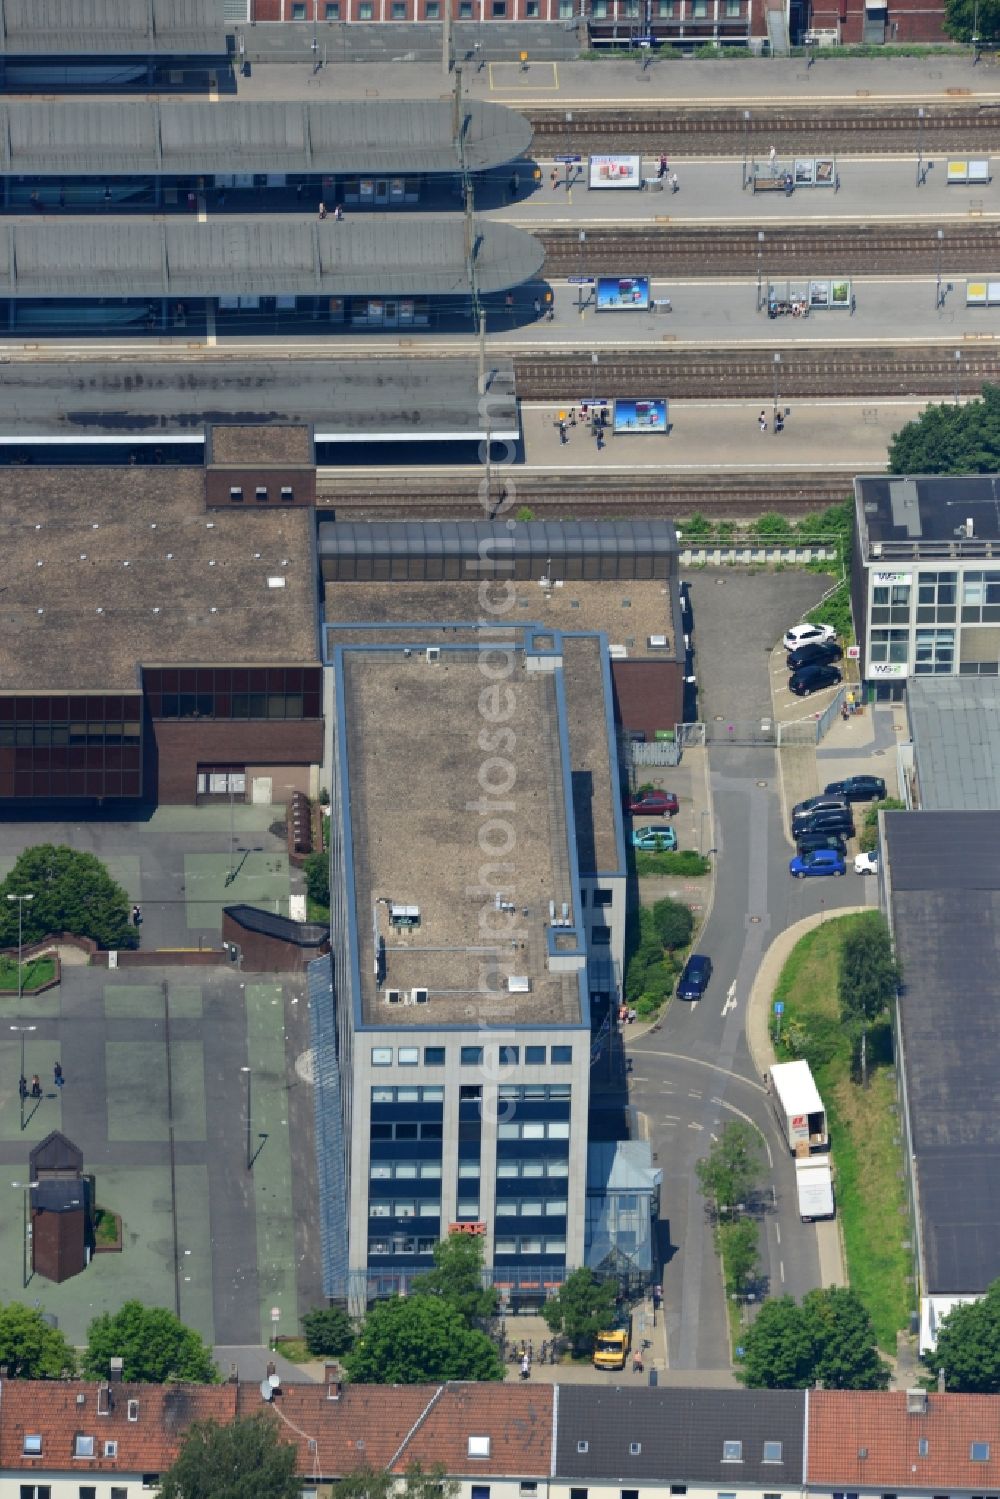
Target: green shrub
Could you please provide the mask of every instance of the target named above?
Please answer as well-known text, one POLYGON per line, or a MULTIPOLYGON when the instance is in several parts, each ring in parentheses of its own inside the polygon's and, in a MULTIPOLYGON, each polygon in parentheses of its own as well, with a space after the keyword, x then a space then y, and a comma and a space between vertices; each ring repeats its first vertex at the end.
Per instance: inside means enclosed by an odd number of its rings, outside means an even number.
POLYGON ((314 1357, 340 1356, 349 1352, 355 1342, 355 1332, 352 1320, 344 1309, 339 1307, 317 1308, 301 1318, 307 1349, 314 1357))
POLYGON ((636 851, 635 862, 636 871, 639 876, 652 875, 696 876, 709 873, 711 865, 708 859, 691 850, 658 853, 647 853, 636 851))
POLYGON ((329 856, 325 853, 312 853, 304 860, 303 867, 308 895, 317 904, 328 907, 330 900, 329 869, 329 856))
POLYGON ((694 919, 690 908, 682 903, 665 897, 652 906, 652 919, 657 935, 662 947, 675 950, 687 946, 690 942, 694 923, 694 919))

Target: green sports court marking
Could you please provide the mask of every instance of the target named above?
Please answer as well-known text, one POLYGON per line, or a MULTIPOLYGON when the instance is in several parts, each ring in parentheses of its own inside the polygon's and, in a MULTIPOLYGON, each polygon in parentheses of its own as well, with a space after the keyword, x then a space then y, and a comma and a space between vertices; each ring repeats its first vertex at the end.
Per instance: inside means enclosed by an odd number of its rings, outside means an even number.
MULTIPOLYGON (((110 1019, 141 1019, 162 1021, 164 1017, 163 991, 159 985, 145 985, 110 983, 104 989, 104 1014, 110 1019)), ((193 986, 170 986, 169 990, 169 1009, 171 1018, 202 1018, 201 989, 193 986)))
POLYGON ((237 834, 237 841, 242 841, 240 834, 253 831, 264 832, 277 820, 284 820, 284 808, 267 805, 257 805, 238 802, 234 803, 231 814, 228 802, 220 805, 182 806, 159 806, 147 824, 150 831, 155 834, 186 832, 199 833, 222 832, 228 836, 231 825, 237 834))
MULTIPOLYGON (((163 1041, 108 1042, 105 1047, 108 1130, 108 1141, 167 1141, 169 1134, 166 1047, 163 1041)), ((201 1041, 176 1041, 171 1044, 171 1068, 174 1136, 177 1141, 198 1141, 206 1138, 203 1055, 201 1041)))
POLYGON ((290 884, 287 855, 282 851, 249 852, 245 855, 237 849, 232 857, 228 853, 186 854, 184 860, 184 878, 188 928, 221 930, 223 906, 247 902, 277 914, 287 915, 290 884), (237 873, 228 885, 227 879, 235 869, 237 873))
POLYGON ((253 1167, 261 1341, 265 1343, 275 1334, 297 1330, 296 1257, 288 1125, 288 1086, 291 1081, 286 1064, 284 1032, 284 996, 281 984, 246 984, 248 1058, 252 1071, 252 1143, 256 1150, 261 1132, 268 1134, 253 1167), (276 1329, 269 1316, 272 1308, 280 1309, 281 1319, 276 1329))

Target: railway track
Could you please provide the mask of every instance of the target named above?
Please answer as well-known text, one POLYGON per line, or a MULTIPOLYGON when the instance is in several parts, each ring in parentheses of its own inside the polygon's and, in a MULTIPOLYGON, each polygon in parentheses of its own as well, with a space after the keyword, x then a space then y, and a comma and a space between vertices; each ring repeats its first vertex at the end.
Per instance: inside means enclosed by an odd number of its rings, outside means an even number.
MULTIPOLYGON (((728 106, 688 108, 664 106, 637 110, 624 102, 621 111, 556 106, 543 109, 535 106, 525 111, 534 129, 533 151, 540 157, 565 153, 666 150, 676 156, 733 156, 747 152, 765 160, 772 144, 783 154, 798 150, 806 154, 870 154, 910 152, 916 157, 918 146, 918 103, 866 105, 861 97, 856 105, 814 110, 807 106, 754 107, 747 122, 743 107, 728 106)), ((923 154, 988 151, 996 146, 1000 106, 991 103, 957 102, 925 105, 922 133, 923 154)))
POLYGON ((961 344, 961 360, 955 359, 955 348, 805 348, 793 346, 755 350, 641 350, 601 355, 595 367, 590 352, 518 355, 514 359, 516 389, 521 400, 582 401, 590 395, 611 398, 665 393, 672 399, 771 399, 774 390, 775 354, 780 353, 780 392, 784 398, 826 396, 880 397, 893 396, 940 396, 953 399, 956 393, 977 394, 984 383, 1000 382, 1000 341, 994 344, 961 344))
POLYGON ((781 225, 765 229, 763 242, 758 239, 759 225, 710 228, 664 222, 588 231, 582 248, 577 229, 549 228, 534 231, 546 250, 545 275, 556 278, 574 275, 620 274, 625 269, 641 269, 644 274, 684 276, 753 276, 762 266, 770 276, 837 274, 848 276, 934 273, 940 264, 944 273, 1000 273, 1000 223, 965 223, 943 226, 943 237, 939 243, 936 226, 918 224, 892 225, 781 225))
POLYGON ((488 499, 480 475, 466 474, 407 480, 376 472, 362 477, 321 470, 318 477, 318 499, 321 509, 340 520, 486 518, 498 514, 530 514, 538 519, 619 517, 657 514, 682 519, 697 512, 715 520, 747 521, 771 510, 793 519, 822 510, 849 497, 851 485, 843 474, 799 473, 750 473, 721 476, 683 474, 658 476, 615 474, 550 476, 544 479, 519 477, 515 468, 493 475, 488 499))

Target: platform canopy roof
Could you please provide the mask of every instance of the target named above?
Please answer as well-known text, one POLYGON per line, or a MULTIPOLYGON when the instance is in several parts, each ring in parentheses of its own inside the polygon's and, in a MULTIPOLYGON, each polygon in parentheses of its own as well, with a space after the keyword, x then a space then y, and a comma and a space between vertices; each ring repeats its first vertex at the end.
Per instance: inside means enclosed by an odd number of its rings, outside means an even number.
POLYGON ((206 54, 224 57, 227 51, 222 0, 0 0, 0 54, 15 55, 44 54, 55 56, 75 54, 189 55, 206 54))
POLYGON ((532 134, 530 123, 518 112, 487 102, 463 101, 456 137, 453 105, 446 101, 377 100, 250 102, 157 102, 68 100, 7 102, 0 107, 0 171, 21 175, 94 176, 242 173, 425 174, 479 171, 511 163, 530 149, 532 134))
MULTIPOLYGON (((246 295, 415 296, 468 296, 471 292, 470 263, 463 217, 442 217, 373 215, 345 220, 303 223, 280 220, 194 222, 189 220, 40 222, 10 224, 0 234, 0 297, 53 300, 76 299, 246 295)), ((472 253, 478 290, 484 294, 505 290, 537 276, 545 259, 542 245, 528 233, 496 221, 473 222, 472 253)))

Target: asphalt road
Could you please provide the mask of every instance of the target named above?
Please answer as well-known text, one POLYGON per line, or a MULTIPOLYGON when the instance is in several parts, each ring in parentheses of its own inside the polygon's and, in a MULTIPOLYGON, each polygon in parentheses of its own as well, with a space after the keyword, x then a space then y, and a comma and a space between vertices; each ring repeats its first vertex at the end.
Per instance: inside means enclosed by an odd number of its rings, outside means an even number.
MULTIPOLYGON (((632 1046, 631 1102, 642 1112, 663 1177, 661 1214, 664 1304, 670 1368, 725 1369, 729 1360, 724 1296, 709 1223, 693 1168, 728 1121, 745 1117, 762 1132, 767 1154, 760 1213, 762 1285, 768 1294, 800 1296, 820 1282, 815 1228, 800 1222, 796 1206, 792 1158, 784 1148, 767 1097, 751 1062, 745 1036, 747 998, 765 949, 777 933, 810 913, 849 904, 858 897, 850 880, 794 881, 787 875, 790 850, 782 826, 776 755, 771 748, 722 745, 709 751, 717 872, 714 905, 696 945, 712 957, 714 971, 708 993, 697 1005, 672 1001, 661 1024, 632 1046)), ((776 576, 697 574, 692 587, 699 680, 709 682, 709 705, 725 701, 734 717, 753 719, 770 709, 766 649, 822 592, 823 580, 799 572, 776 576)))

